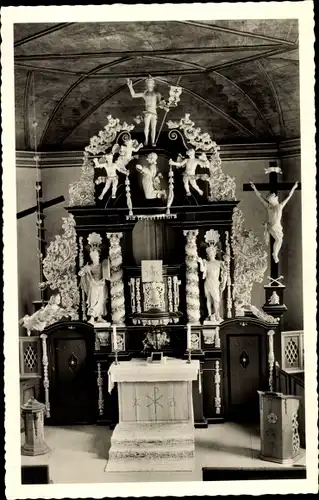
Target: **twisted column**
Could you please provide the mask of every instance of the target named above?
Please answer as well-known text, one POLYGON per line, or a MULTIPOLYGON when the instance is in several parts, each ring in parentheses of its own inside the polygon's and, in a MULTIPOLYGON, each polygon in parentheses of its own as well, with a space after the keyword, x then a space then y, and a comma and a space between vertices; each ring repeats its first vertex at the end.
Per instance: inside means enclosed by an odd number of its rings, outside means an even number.
POLYGON ((200 319, 200 311, 199 288, 198 265, 198 257, 196 241, 198 230, 184 230, 183 232, 186 237, 186 241, 185 250, 186 254, 185 258, 186 266, 186 302, 188 322, 192 324, 198 324, 200 319))
POLYGON ((111 303, 111 307, 112 323, 118 325, 125 325, 125 312, 124 289, 123 279, 122 260, 122 255, 120 243, 123 233, 119 232, 120 233, 107 233, 106 235, 110 243, 109 255, 110 265, 110 281, 111 303))

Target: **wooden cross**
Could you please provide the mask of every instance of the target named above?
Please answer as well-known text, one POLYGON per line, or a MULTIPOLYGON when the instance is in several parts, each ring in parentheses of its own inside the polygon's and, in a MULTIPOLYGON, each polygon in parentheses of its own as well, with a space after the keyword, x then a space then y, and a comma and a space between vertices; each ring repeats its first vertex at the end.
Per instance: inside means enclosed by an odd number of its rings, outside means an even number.
MULTIPOLYGON (((277 195, 279 191, 291 190, 295 183, 285 182, 278 182, 278 174, 282 174, 280 167, 278 167, 276 161, 269 162, 269 168, 265 170, 269 175, 269 183, 259 183, 255 184, 256 188, 260 191, 267 191, 271 194, 273 193, 277 195)), ((280 278, 278 262, 276 264, 271 256, 271 278, 277 280, 280 278)), ((243 184, 243 191, 252 191, 253 189, 250 184, 243 184)), ((272 237, 270 237, 270 241, 271 255, 272 257, 273 245, 274 241, 272 237)), ((299 190, 301 189, 301 182, 296 189, 299 190)))

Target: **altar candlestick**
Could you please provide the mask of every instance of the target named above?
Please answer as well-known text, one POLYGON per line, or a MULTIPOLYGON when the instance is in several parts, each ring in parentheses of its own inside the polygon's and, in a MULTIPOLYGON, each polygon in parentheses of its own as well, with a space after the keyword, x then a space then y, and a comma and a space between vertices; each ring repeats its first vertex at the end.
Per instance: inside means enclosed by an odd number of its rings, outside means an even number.
POLYGON ((187 326, 187 350, 190 351, 191 351, 191 326, 189 323, 187 326))
POLYGON ((113 330, 112 334, 113 338, 113 350, 116 352, 118 350, 117 337, 116 325, 113 325, 113 330))

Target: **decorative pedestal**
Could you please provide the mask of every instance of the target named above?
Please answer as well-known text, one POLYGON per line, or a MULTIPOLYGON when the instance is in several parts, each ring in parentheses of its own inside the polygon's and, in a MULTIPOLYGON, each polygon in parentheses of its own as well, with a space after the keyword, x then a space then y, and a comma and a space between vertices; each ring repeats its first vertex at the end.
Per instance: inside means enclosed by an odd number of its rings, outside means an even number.
POLYGON ((290 464, 295 462, 300 456, 300 442, 298 430, 298 411, 300 398, 298 396, 286 395, 279 393, 262 392, 258 391, 260 399, 260 423, 261 445, 261 453, 260 458, 263 460, 285 464, 290 464))
POLYGON ((45 454, 51 450, 49 448, 44 441, 44 415, 45 405, 32 398, 28 402, 21 407, 22 415, 24 419, 25 437, 25 443, 22 445, 21 450, 22 455, 29 455, 33 456, 45 454))
POLYGON ((199 373, 199 360, 194 360, 189 363, 176 359, 167 359, 167 363, 148 363, 143 360, 133 360, 117 365, 112 364, 109 371, 109 392, 117 381, 118 385, 119 413, 119 423, 114 430, 111 440, 111 446, 106 471, 118 471, 191 471, 194 466, 194 424, 192 394, 192 380, 196 380, 199 373))

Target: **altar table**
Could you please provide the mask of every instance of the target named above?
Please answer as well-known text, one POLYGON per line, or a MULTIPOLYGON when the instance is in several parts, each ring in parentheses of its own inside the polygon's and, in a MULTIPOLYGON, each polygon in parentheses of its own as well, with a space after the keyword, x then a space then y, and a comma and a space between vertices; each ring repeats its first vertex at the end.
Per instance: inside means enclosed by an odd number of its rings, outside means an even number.
POLYGON ((118 383, 119 423, 115 428, 111 440, 111 447, 106 471, 189 471, 193 469, 194 463, 194 424, 192 394, 192 381, 197 379, 199 375, 199 360, 193 360, 189 364, 185 360, 173 359, 167 359, 165 363, 148 363, 147 361, 134 359, 130 361, 112 364, 109 370, 109 392, 118 383))

